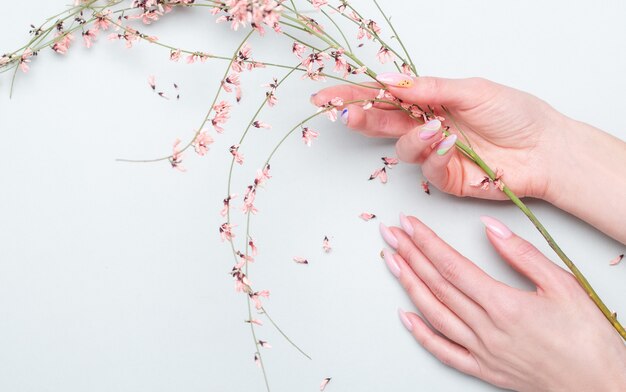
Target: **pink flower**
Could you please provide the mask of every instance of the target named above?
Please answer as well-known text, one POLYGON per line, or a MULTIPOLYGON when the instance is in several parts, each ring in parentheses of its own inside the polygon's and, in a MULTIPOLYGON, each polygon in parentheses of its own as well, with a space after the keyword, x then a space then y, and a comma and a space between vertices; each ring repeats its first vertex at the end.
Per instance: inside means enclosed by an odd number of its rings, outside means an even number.
POLYGON ((238 145, 235 145, 231 146, 229 150, 235 159, 235 162, 241 165, 244 163, 244 158, 242 154, 238 152, 240 145, 236 144, 238 145))
POLYGON ((170 53, 170 60, 173 61, 178 62, 180 58, 181 54, 181 50, 179 49, 177 50, 172 50, 170 53))
POLYGON ((293 260, 295 262, 298 264, 305 264, 303 265, 309 264, 308 260, 306 258, 300 257, 294 257, 293 260))
POLYGON ((261 365, 260 359, 257 353, 255 353, 254 357, 254 361, 256 365, 257 365, 260 369, 261 365))
POLYGON ((193 143, 193 147, 198 155, 203 156, 208 152, 208 146, 214 142, 214 139, 205 131, 198 133, 193 143))
POLYGON ((232 232, 233 225, 226 223, 225 223, 220 226, 219 231, 222 241, 226 240, 228 241, 232 241, 232 240, 235 236, 232 232))
POLYGON ((108 30, 111 24, 109 19, 108 18, 111 12, 111 10, 107 10, 104 12, 95 14, 96 20, 94 23, 95 28, 99 30, 108 30))
POLYGON ((332 121, 336 121, 338 117, 338 113, 337 108, 343 106, 344 103, 342 98, 336 97, 330 101, 323 105, 319 107, 318 112, 324 111, 327 117, 332 121))
POLYGON ((262 308, 262 304, 260 299, 261 297, 265 298, 269 298, 270 292, 267 290, 264 290, 256 292, 249 294, 249 295, 251 299, 254 303, 257 310, 259 310, 262 308))
POLYGON ((426 194, 430 195, 429 182, 427 181, 422 181, 421 184, 423 190, 426 194))
POLYGON ((255 186, 251 185, 249 185, 244 195, 243 205, 242 209, 243 213, 249 213, 256 214, 258 211, 254 205, 254 203, 256 195, 256 190, 255 186))
POLYGON ((330 244, 329 240, 327 236, 325 236, 323 240, 323 242, 322 247, 325 253, 327 253, 331 252, 332 248, 330 244))
POLYGON ((176 139, 173 145, 173 153, 169 160, 171 164, 172 168, 174 168, 182 172, 186 172, 186 169, 181 166, 182 160, 182 152, 178 149, 178 145, 179 145, 181 141, 180 139, 176 139))
POLYGON ((225 124, 228 120, 230 118, 229 114, 231 106, 227 101, 222 101, 213 106, 213 108, 215 115, 211 121, 213 126, 218 133, 222 133, 224 130, 221 125, 225 124))
POLYGON ((624 258, 624 254, 620 254, 622 255, 619 255, 613 259, 611 260, 609 264, 612 266, 619 264, 622 260, 624 258))
POLYGON ((311 3, 314 8, 319 10, 321 7, 329 3, 328 2, 327 0, 312 0, 311 3))
POLYGON ((22 72, 26 73, 28 72, 30 68, 28 64, 29 63, 31 62, 31 57, 36 54, 32 51, 32 49, 31 48, 27 48, 22 54, 20 58, 20 61, 19 66, 22 71, 22 72))
POLYGON ((368 221, 372 219, 376 218, 376 215, 370 213, 364 212, 359 215, 360 218, 366 221, 368 221))
POLYGON ((57 32, 57 41, 53 44, 52 49, 57 53, 62 54, 66 54, 74 38, 71 33, 65 33, 57 32))
POLYGON ((93 44, 93 41, 97 36, 98 31, 97 28, 93 28, 95 29, 89 29, 85 31, 82 32, 82 36, 86 47, 91 48, 93 44))
POLYGON ((383 46, 382 45, 377 54, 377 59, 383 64, 387 63, 388 62, 393 62, 395 59, 395 55, 387 48, 383 46))
POLYGON ((306 57, 305 56, 301 62, 301 64, 306 67, 308 71, 312 71, 313 67, 316 65, 323 68, 325 64, 325 60, 331 59, 331 56, 325 52, 318 52, 316 53, 312 53, 306 57))
POLYGON ((249 239, 248 245, 249 245, 251 250, 252 256, 257 256, 258 252, 258 250, 253 239, 250 236, 249 239))
POLYGON ((307 127, 304 127, 302 133, 302 138, 305 144, 310 147, 313 140, 317 138, 319 134, 318 132, 314 131, 307 127))
POLYGON ((257 174, 254 182, 255 186, 260 187, 264 185, 271 177, 270 172, 270 164, 266 164, 262 170, 261 169, 257 170, 257 174))
POLYGON ((267 123, 257 120, 253 122, 253 126, 256 128, 260 128, 271 129, 271 125, 270 125, 267 123))
POLYGON ((298 42, 294 42, 292 46, 292 53, 296 55, 298 58, 302 59, 303 57, 303 55, 306 49, 306 46, 303 45, 298 42))
POLYGON ((224 217, 225 216, 228 214, 230 207, 230 201, 237 196, 233 194, 234 195, 229 195, 228 197, 223 200, 223 207, 221 211, 220 210, 220 215, 224 217))

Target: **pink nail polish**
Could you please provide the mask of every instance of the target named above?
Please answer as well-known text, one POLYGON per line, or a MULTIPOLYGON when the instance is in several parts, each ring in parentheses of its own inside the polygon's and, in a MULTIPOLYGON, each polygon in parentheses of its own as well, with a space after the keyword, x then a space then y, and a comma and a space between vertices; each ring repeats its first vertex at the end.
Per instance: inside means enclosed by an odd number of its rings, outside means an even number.
POLYGON ((385 84, 394 86, 399 87, 407 88, 413 86, 414 82, 413 78, 405 74, 392 72, 387 73, 382 73, 377 75, 376 79, 381 82, 385 84))
POLYGON ((389 228, 382 223, 380 223, 379 228, 380 231, 383 238, 393 249, 397 249, 398 245, 398 241, 396 237, 394 235, 389 228))
POLYGON ((410 320, 407 315, 405 311, 400 308, 398 308, 398 314, 400 319, 402 323, 406 328, 408 330, 412 332, 413 328, 412 322, 410 320))
POLYGON ((412 238, 414 234, 414 230, 413 226, 407 217, 402 213, 401 212, 399 218, 401 226, 406 233, 412 238))
POLYGON ((510 229, 501 222, 492 217, 486 216, 481 216, 480 219, 489 231, 495 235, 499 238, 503 239, 507 239, 511 237, 513 233, 512 233, 510 229))
POLYGON ((387 248, 383 249, 383 253, 386 264, 391 273, 397 278, 399 278, 401 270, 394 256, 387 248))
POLYGON ((429 121, 422 126, 419 131, 419 135, 420 139, 425 140, 427 140, 431 138, 436 134, 438 133, 441 128, 441 123, 438 119, 434 119, 429 121))
POLYGON ((437 146, 437 154, 441 156, 444 155, 454 146, 457 139, 457 135, 456 134, 452 134, 448 136, 437 146))

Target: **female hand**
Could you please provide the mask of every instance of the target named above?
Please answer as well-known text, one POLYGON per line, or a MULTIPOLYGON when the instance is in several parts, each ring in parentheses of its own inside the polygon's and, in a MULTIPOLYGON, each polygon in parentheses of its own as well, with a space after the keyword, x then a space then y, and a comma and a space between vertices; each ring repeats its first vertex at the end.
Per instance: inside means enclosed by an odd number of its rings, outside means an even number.
POLYGON ((444 364, 503 388, 525 391, 626 391, 626 348, 620 337, 586 295, 573 276, 551 262, 529 243, 514 234, 500 222, 490 217, 480 218, 486 226, 487 237, 499 254, 514 268, 533 282, 537 287, 536 291, 528 292, 513 288, 493 279, 439 238, 427 227, 415 218, 401 215, 400 220, 403 229, 381 225, 381 233, 388 244, 396 250, 396 255, 385 249, 385 259, 389 269, 407 291, 412 301, 435 331, 417 314, 399 311, 401 320, 421 345, 444 364))
MULTIPOLYGON (((455 125, 441 109, 442 105, 448 108, 456 121, 465 132, 475 150, 487 164, 495 165, 504 171, 503 181, 519 196, 545 197, 553 177, 552 171, 559 158, 556 140, 564 126, 566 118, 544 102, 529 94, 479 78, 461 79, 457 80, 429 77, 412 78, 402 73, 379 74, 378 79, 388 86, 387 90, 405 103, 417 104, 422 108, 433 107, 437 114, 447 118, 442 125, 451 127, 450 131, 463 140, 462 136, 455 129, 455 125)), ((498 189, 483 190, 470 184, 483 179, 484 173, 476 165, 467 159, 448 142, 444 145, 430 146, 441 138, 441 131, 432 132, 422 127, 404 112, 390 105, 378 103, 367 111, 359 104, 351 104, 344 107, 340 119, 349 127, 370 136, 399 138, 396 147, 399 159, 406 162, 422 164, 423 174, 433 185, 445 192, 460 196, 470 196, 492 199, 506 199, 498 189)), ((351 85, 340 85, 321 90, 312 97, 312 102, 319 107, 338 96, 346 101, 375 98, 379 90, 351 85)))

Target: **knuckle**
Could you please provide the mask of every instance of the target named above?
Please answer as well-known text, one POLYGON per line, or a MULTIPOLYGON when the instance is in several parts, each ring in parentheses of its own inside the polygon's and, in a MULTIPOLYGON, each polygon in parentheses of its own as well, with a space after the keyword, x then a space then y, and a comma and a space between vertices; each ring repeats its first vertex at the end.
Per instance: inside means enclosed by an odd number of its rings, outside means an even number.
POLYGON ((431 286, 431 291, 436 298, 441 302, 445 304, 449 300, 450 292, 450 285, 443 281, 435 281, 431 286))
POLYGON ((525 262, 535 261, 534 260, 541 255, 537 248, 530 243, 522 239, 519 243, 514 246, 514 254, 525 262))
POLYGON ((445 331, 447 323, 445 317, 441 313, 437 312, 435 313, 429 314, 430 317, 428 319, 429 323, 431 324, 434 329, 442 333, 445 331))
POLYGON ((460 272, 459 271, 459 266, 457 261, 455 257, 447 255, 443 257, 442 255, 439 263, 439 267, 440 273, 445 280, 452 282, 456 281, 459 277, 460 272))

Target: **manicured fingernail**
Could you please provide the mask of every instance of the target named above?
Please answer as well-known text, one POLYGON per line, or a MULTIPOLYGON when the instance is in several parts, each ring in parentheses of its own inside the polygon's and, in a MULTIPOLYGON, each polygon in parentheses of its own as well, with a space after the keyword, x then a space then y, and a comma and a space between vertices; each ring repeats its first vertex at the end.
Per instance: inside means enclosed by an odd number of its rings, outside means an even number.
POLYGON ((393 254, 387 249, 383 249, 384 259, 388 268, 393 275, 397 278, 399 278, 401 270, 393 254))
POLYGON ((407 315, 405 311, 400 308, 398 308, 398 314, 400 319, 402 323, 406 328, 408 330, 412 332, 413 328, 412 322, 410 320, 407 315))
POLYGON ((489 231, 498 237, 502 239, 506 239, 510 238, 513 234, 510 229, 501 222, 492 217, 486 216, 481 216, 480 219, 489 231))
POLYGON ((399 87, 407 88, 413 86, 414 82, 413 78, 405 74, 392 72, 384 73, 377 75, 376 79, 381 82, 385 84, 394 86, 399 87))
POLYGON ((411 223, 407 217, 402 213, 400 213, 399 218, 401 226, 407 234, 411 237, 413 237, 414 231, 413 225, 411 223))
POLYGON ((394 235, 389 228, 382 223, 380 223, 379 227, 381 234, 383 238, 392 248, 397 249, 398 245, 398 241, 396 237, 394 235))
POLYGON ((457 138, 456 134, 452 134, 448 136, 442 141, 441 141, 437 147, 437 154, 441 156, 446 154, 455 144, 457 138))
POLYGON ((429 121, 422 126, 419 131, 419 135, 420 139, 425 140, 427 140, 431 138, 437 133, 438 133, 441 128, 441 124, 440 120, 436 119, 434 119, 429 121))
POLYGON ((345 125, 347 125, 348 121, 348 119, 349 113, 347 108, 346 108, 342 110, 340 117, 341 122, 345 125))

